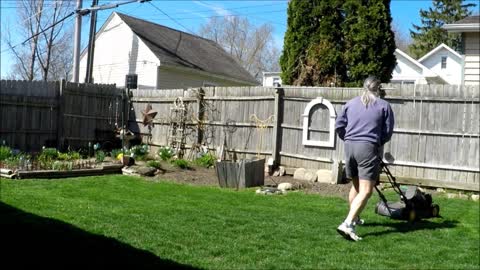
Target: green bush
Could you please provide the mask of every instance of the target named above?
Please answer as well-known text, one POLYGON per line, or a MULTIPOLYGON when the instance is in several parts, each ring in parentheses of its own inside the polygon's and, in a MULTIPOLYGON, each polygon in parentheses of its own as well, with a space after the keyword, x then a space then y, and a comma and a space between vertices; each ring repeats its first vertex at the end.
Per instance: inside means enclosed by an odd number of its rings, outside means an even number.
POLYGON ((44 157, 42 158, 53 160, 58 158, 59 154, 59 152, 54 148, 43 148, 41 153, 40 156, 44 157))
POLYGON ((73 162, 69 161, 61 161, 57 160, 52 163, 51 168, 52 170, 63 171, 71 171, 73 168, 73 162))
POLYGON ((213 167, 216 159, 214 155, 210 153, 207 153, 198 158, 193 162, 196 164, 203 167, 208 168, 213 167))
POLYGON ((31 160, 31 156, 23 153, 20 153, 16 155, 12 154, 11 156, 4 160, 4 164, 5 164, 7 168, 11 169, 20 168, 26 166, 31 160))
POLYGON ((159 149, 158 154, 163 161, 166 161, 171 159, 175 154, 173 150, 173 149, 168 146, 164 146, 159 149))
POLYGON ((0 146, 0 161, 3 161, 9 158, 14 155, 13 154, 11 148, 7 146, 0 146))
POLYGON ((174 159, 176 160, 172 160, 171 162, 173 165, 182 169, 186 169, 190 168, 190 165, 188 161, 183 159, 174 159))
POLYGON ((104 161, 106 156, 105 152, 101 150, 97 150, 99 151, 96 151, 95 155, 96 157, 96 161, 99 162, 99 163, 104 161))
POLYGON ((149 152, 148 147, 148 145, 144 144, 140 145, 137 145, 131 148, 130 151, 133 155, 133 157, 137 160, 144 160, 147 156, 149 152))
POLYGON ((151 160, 147 162, 147 166, 150 167, 152 167, 156 169, 161 169, 161 165, 159 161, 153 160, 151 160))
POLYGON ((76 160, 81 159, 81 156, 79 152, 73 151, 69 151, 71 152, 63 153, 58 153, 58 155, 57 159, 59 160, 68 161, 72 161, 76 160))
POLYGON ((41 153, 40 154, 37 158, 41 168, 46 169, 52 169, 53 161, 55 161, 58 157, 58 151, 54 148, 43 148, 41 153))

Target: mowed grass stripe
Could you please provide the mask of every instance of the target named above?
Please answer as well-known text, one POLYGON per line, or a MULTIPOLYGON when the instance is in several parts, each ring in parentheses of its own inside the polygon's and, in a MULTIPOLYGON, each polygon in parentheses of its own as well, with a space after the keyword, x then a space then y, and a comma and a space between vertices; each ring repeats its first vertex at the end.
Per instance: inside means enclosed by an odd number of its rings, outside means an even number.
POLYGON ((443 218, 423 221, 412 226, 400 221, 396 221, 373 214, 373 209, 378 198, 372 198, 363 216, 367 221, 367 225, 357 230, 364 239, 361 243, 354 243, 343 240, 334 230, 346 215, 347 204, 343 199, 322 197, 293 192, 280 196, 268 196, 256 195, 253 188, 239 191, 209 187, 201 187, 162 182, 158 183, 146 181, 139 178, 122 176, 104 176, 57 180, 24 180, 20 181, 2 180, 1 193, 3 202, 30 213, 63 221, 89 232, 114 238, 135 248, 151 252, 157 256, 195 267, 211 269, 240 268, 271 268, 276 269, 297 268, 327 268, 358 269, 359 265, 366 269, 398 268, 403 269, 419 268, 426 269, 479 269, 479 203, 434 197, 434 201, 440 205, 443 218))

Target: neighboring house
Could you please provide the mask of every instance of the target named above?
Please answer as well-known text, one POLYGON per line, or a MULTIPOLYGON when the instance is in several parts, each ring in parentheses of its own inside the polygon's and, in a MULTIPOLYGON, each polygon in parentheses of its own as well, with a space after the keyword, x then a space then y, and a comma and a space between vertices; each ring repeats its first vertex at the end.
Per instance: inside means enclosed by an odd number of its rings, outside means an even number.
POLYGON ((450 85, 458 85, 462 84, 461 78, 463 61, 462 56, 446 45, 442 44, 437 47, 419 59, 418 58, 418 62, 437 74, 450 85))
POLYGON ((446 84, 447 82, 440 76, 418 61, 414 59, 402 51, 396 48, 395 54, 397 61, 396 65, 392 73, 391 83, 412 84, 446 84))
POLYGON ((480 85, 480 15, 475 16, 470 16, 454 23, 444 25, 443 28, 450 32, 462 34, 462 41, 463 47, 460 53, 464 58, 462 71, 462 84, 469 85, 480 85))
MULTIPOLYGON (((119 87, 125 86, 125 75, 130 74, 138 74, 138 89, 169 89, 208 86, 237 86, 258 85, 259 83, 222 48, 213 41, 119 13, 113 12, 96 35, 93 74, 94 83, 114 83, 119 87)), ((86 50, 81 54, 80 67, 80 80, 85 77, 87 54, 86 50)))
POLYGON ((280 76, 281 72, 263 72, 263 86, 269 87, 280 86, 282 85, 282 81, 280 76))

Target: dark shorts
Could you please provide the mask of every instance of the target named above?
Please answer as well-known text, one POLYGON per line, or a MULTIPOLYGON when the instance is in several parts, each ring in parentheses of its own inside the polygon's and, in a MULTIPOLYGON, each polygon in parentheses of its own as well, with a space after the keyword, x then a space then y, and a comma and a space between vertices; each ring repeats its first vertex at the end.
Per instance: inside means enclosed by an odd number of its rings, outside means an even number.
POLYGON ((345 141, 345 169, 346 177, 350 179, 358 177, 360 179, 375 181, 378 181, 380 172, 380 150, 378 146, 374 144, 366 142, 357 142, 345 141))

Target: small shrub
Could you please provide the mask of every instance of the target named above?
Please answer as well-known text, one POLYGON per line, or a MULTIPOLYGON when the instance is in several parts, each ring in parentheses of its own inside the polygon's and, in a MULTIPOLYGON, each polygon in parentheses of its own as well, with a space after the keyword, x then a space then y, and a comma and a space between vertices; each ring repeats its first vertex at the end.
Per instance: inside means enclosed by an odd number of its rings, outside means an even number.
POLYGON ((39 155, 45 159, 48 159, 53 160, 57 159, 59 155, 59 152, 54 148, 43 148, 41 154, 39 155))
POLYGON ((207 153, 198 158, 195 160, 195 164, 207 168, 213 167, 216 159, 214 155, 210 153, 207 153))
POLYGON ((67 161, 61 161, 57 160, 52 163, 51 168, 52 170, 63 171, 71 171, 73 168, 73 162, 67 161))
POLYGON ((186 169, 190 168, 190 165, 188 161, 183 159, 174 159, 176 160, 172 160, 171 162, 173 165, 182 169, 186 169))
POLYGON ((172 148, 168 147, 169 146, 164 146, 159 149, 158 154, 163 161, 166 161, 171 159, 175 154, 172 148))
POLYGON ((138 160, 144 160, 148 154, 149 153, 148 146, 149 145, 143 144, 141 145, 137 145, 131 148, 130 151, 134 158, 138 160))
POLYGON ((161 169, 161 165, 159 161, 153 160, 151 160, 147 162, 147 166, 150 167, 152 167, 156 169, 161 169))
POLYGON ((53 161, 55 161, 58 157, 58 151, 54 148, 44 148, 40 154, 37 158, 38 161, 40 165, 43 169, 51 169, 53 161))
POLYGON ((106 156, 105 152, 101 150, 97 150, 95 156, 96 154, 96 161, 100 163, 104 161, 106 156))
POLYGON ((0 161, 3 161, 9 158, 13 155, 11 148, 7 146, 0 146, 0 161))
POLYGON ((27 167, 27 165, 31 164, 31 157, 32 156, 21 153, 14 155, 12 154, 11 156, 4 160, 4 165, 5 163, 6 167, 10 169, 23 168, 27 167))
POLYGON ((59 160, 68 161, 72 161, 76 160, 81 159, 81 156, 79 152, 73 151, 69 151, 71 152, 63 153, 58 153, 58 155, 57 159, 59 160))

